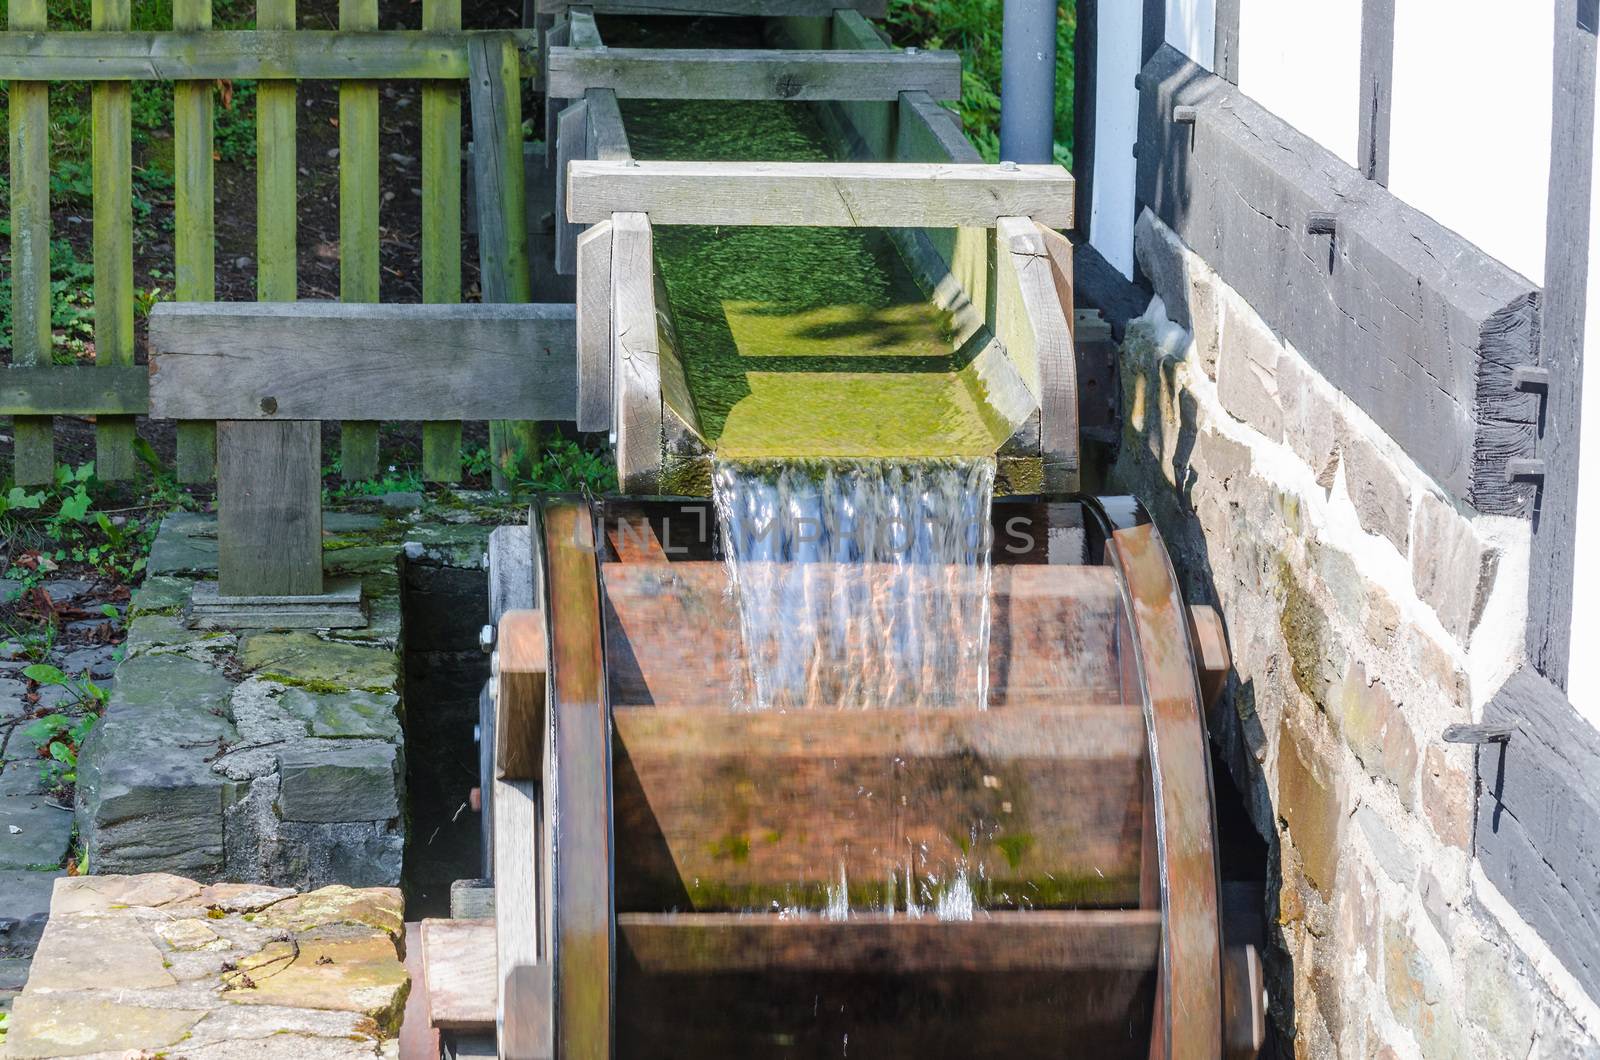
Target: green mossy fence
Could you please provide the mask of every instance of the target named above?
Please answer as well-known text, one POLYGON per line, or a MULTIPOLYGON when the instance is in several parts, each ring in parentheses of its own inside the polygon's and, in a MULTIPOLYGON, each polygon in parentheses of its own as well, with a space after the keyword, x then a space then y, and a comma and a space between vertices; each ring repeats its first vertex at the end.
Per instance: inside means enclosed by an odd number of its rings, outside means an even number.
MULTIPOLYGON (((423 0, 422 31, 379 30, 378 0, 341 0, 339 31, 295 30, 295 0, 259 0, 256 30, 212 31, 212 0, 174 0, 171 32, 131 32, 131 0, 94 0, 90 31, 51 31, 44 0, 10 0, 7 30, 0 33, 0 67, 10 75, 11 258, 14 335, 10 366, 0 372, 0 414, 14 417, 14 478, 20 485, 54 481, 53 415, 96 416, 96 474, 107 481, 132 477, 134 418, 148 409, 147 370, 134 364, 134 322, 131 85, 136 80, 174 84, 175 296, 184 303, 215 300, 214 80, 257 80, 257 297, 262 301, 294 301, 297 294, 297 80, 328 79, 340 81, 340 295, 344 302, 377 302, 379 291, 379 81, 422 80, 422 295, 429 304, 461 301, 461 85, 474 80, 474 134, 522 143, 519 79, 532 74, 533 33, 461 31, 461 0, 423 0), (48 88, 51 81, 92 81, 94 367, 52 365, 50 245, 50 120, 48 88)), ((493 177, 496 202, 487 213, 503 222, 481 232, 482 254, 500 275, 485 300, 527 302, 530 296, 520 157, 493 177)), ((207 482, 216 474, 216 434, 212 423, 185 421, 177 429, 177 473, 182 482, 207 482)), ((430 481, 457 481, 461 476, 460 422, 429 422, 423 429, 423 476, 430 481)), ((372 478, 379 470, 377 423, 344 423, 340 463, 346 479, 372 478)), ((490 444, 497 457, 512 450, 531 427, 496 424, 490 444)))

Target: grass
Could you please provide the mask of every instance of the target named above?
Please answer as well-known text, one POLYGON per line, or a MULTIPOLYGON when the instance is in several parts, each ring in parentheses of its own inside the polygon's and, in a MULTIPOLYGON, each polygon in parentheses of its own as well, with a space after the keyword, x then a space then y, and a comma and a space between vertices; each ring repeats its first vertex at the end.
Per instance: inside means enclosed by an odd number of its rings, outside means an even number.
MULTIPOLYGON (((891 37, 898 45, 959 50, 963 60, 963 91, 959 107, 969 137, 988 162, 998 161, 1003 0, 891 0, 886 24, 891 37)), ((1057 91, 1055 109, 1055 160, 1061 164, 1071 165, 1073 145, 1073 113, 1075 5, 1067 3, 1060 5, 1057 40, 1057 91)))

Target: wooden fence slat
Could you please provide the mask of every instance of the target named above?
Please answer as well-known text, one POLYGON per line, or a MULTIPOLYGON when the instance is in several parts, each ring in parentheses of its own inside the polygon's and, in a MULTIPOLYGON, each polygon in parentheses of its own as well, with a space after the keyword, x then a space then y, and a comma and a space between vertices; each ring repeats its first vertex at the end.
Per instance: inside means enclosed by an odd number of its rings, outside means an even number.
POLYGON ((960 98, 962 65, 956 52, 930 51, 920 53, 734 49, 586 49, 559 47, 550 49, 546 81, 552 95, 575 98, 591 87, 612 88, 620 98, 754 100, 893 101, 904 91, 925 91, 938 99, 960 98))
MULTIPOLYGON (((497 43, 481 37, 469 41, 474 162, 483 302, 488 303, 528 302, 531 293, 528 257, 520 85, 515 48, 508 39, 497 43)), ((509 485, 508 473, 528 469, 539 448, 538 424, 495 420, 490 423, 490 448, 497 489, 509 485)))
POLYGON ((100 366, 94 369, 63 366, 41 365, 0 369, 0 414, 31 418, 41 418, 52 415, 136 416, 146 414, 148 407, 149 380, 146 368, 138 366, 100 366))
POLYGON ((593 159, 605 161, 624 161, 631 158, 631 148, 627 138, 616 94, 608 89, 592 89, 587 92, 585 97, 588 104, 589 128, 587 136, 589 152, 593 159))
MULTIPOLYGON (((42 366, 51 363, 52 341, 50 318, 49 108, 47 83, 14 80, 10 81, 9 142, 12 234, 11 239, 13 344, 12 364, 16 366, 42 366)), ((48 483, 54 480, 53 426, 49 417, 20 415, 13 422, 14 450, 13 474, 16 482, 25 486, 48 483)), ((10 30, 43 30, 46 25, 46 0, 10 0, 9 25, 10 30)))
MULTIPOLYGON (((214 203, 215 199, 213 158, 214 130, 213 84, 209 81, 184 81, 174 88, 175 294, 181 302, 208 302, 215 299, 214 203)), ((181 422, 176 431, 176 475, 181 483, 206 483, 215 476, 216 454, 215 425, 207 421, 181 422)), ((211 0, 173 0, 174 30, 208 31, 212 23, 211 0)))
POLYGON ((994 166, 908 163, 636 162, 573 162, 567 174, 569 220, 591 224, 621 210, 648 213, 655 224, 919 227, 993 226, 999 216, 1027 216, 1047 225, 1065 227, 1073 223, 1073 181, 1065 169, 1054 165, 994 166))
MULTIPOLYGON (((92 148, 94 330, 96 365, 132 365, 134 356, 133 339, 131 85, 126 82, 96 82, 91 90, 92 148)), ((135 457, 133 452, 134 424, 131 419, 105 417, 96 424, 96 474, 104 481, 124 480, 133 477, 135 457)), ((95 31, 126 30, 131 24, 130 0, 92 0, 92 25, 95 31)))
MULTIPOLYGON (((452 32, 382 31, 355 35, 329 30, 288 31, 263 27, 255 31, 164 32, 0 32, 0 69, 21 80, 264 80, 461 80, 469 76, 468 47, 475 38, 503 39, 512 43, 520 71, 531 76, 536 66, 536 37, 532 31, 476 31, 452 32)), ((14 15, 11 29, 20 28, 14 15)))
MULTIPOLYGON (((422 240, 423 296, 426 303, 451 304, 461 301, 461 230, 462 192, 460 151, 461 129, 461 84, 446 82, 437 84, 425 83, 422 88, 423 139, 422 146, 422 240)), ((426 481, 460 482, 462 469, 462 430, 460 421, 428 422, 423 429, 423 476, 426 481)), ((461 0, 424 0, 424 30, 458 30, 461 23, 461 0)), ((432 356, 448 360, 454 352, 445 344, 432 356)))
MULTIPOLYGON (((379 301, 381 269, 379 251, 379 87, 376 81, 342 81, 340 88, 340 260, 341 301, 356 303, 370 303, 379 301)), ((378 423, 373 421, 346 421, 341 424, 341 476, 346 483, 376 478, 379 465, 378 423)), ((340 0, 340 29, 361 33, 378 29, 378 0, 340 0)))
POLYGON ((471 305, 395 305, 306 302, 299 303, 163 304, 151 316, 151 414, 165 418, 457 421, 463 417, 572 420, 576 414, 574 306, 567 304, 471 305))

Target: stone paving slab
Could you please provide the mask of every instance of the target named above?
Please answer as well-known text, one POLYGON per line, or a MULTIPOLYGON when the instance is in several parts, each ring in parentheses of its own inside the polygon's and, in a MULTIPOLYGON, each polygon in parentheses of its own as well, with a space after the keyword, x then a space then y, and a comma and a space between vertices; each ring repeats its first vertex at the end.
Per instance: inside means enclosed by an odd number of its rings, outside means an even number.
POLYGON ((281 1058, 291 1060, 396 1057, 398 1025, 410 985, 396 946, 403 908, 398 890, 330 887, 302 896, 285 889, 239 884, 210 885, 159 874, 66 878, 56 884, 51 916, 24 991, 15 999, 4 1055, 19 1058, 73 1057, 104 1058, 168 1053, 201 1060, 281 1058))

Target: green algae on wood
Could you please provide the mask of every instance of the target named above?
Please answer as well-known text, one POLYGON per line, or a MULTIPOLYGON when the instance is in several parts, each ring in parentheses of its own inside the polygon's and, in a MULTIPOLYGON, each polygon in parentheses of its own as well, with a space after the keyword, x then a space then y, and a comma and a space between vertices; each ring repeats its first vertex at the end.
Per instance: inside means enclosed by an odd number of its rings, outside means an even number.
MULTIPOLYGON (((838 228, 745 228, 657 226, 655 244, 701 432, 718 454, 727 458, 984 456, 995 452, 1011 427, 987 407, 980 384, 969 376, 950 314, 929 301, 883 230, 838 228)), ((627 100, 622 103, 634 152, 639 158, 812 161, 831 158, 826 137, 807 105, 767 101, 694 102, 627 100)))

